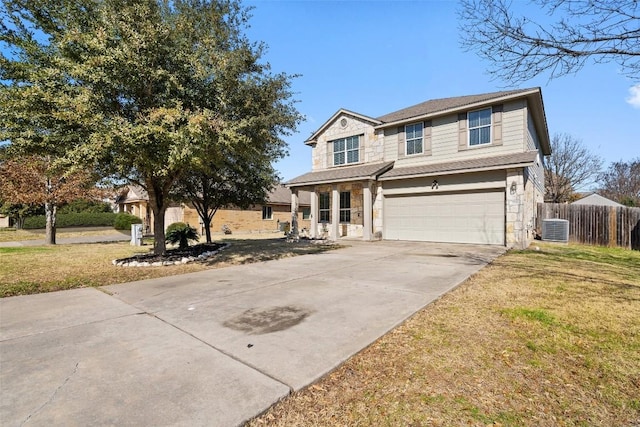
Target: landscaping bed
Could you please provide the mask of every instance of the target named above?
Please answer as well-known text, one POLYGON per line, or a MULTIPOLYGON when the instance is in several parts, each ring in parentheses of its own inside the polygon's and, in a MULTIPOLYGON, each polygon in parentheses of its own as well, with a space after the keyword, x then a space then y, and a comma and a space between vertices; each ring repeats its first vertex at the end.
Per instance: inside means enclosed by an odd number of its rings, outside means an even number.
POLYGON ((227 243, 202 243, 182 249, 179 248, 166 250, 165 254, 157 255, 153 253, 143 254, 139 254, 125 258, 115 259, 111 262, 117 266, 141 267, 154 266, 164 266, 184 264, 195 261, 203 261, 216 254, 230 245, 227 243))

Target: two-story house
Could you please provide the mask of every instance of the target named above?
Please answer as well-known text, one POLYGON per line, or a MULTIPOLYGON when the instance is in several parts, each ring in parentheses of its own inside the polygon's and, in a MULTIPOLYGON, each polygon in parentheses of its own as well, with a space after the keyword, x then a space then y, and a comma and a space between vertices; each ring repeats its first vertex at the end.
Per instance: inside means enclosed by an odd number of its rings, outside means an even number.
POLYGON ((543 157, 550 154, 550 143, 540 87, 432 100, 375 118, 343 109, 339 110, 304 142, 312 148, 312 171, 287 182, 292 191, 292 212, 297 210, 296 193, 301 190, 311 191, 311 236, 337 239, 344 236, 377 239, 492 244, 526 247, 534 237, 536 204, 543 201, 544 187, 543 157))

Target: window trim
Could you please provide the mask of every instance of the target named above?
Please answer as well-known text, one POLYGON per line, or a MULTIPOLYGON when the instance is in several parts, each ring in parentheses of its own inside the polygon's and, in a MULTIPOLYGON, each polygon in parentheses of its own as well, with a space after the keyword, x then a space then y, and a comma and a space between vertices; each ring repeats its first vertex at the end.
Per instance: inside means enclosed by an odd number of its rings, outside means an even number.
MULTIPOLYGON (((424 145, 424 122, 416 122, 418 123, 409 124, 405 125, 404 129, 405 135, 405 143, 404 141, 405 149, 405 156, 413 156, 420 155, 424 154, 425 149, 424 145), (413 137, 415 138, 409 138, 407 128, 411 126, 412 127, 420 126, 420 138, 413 137), (410 141, 414 142, 420 139, 420 144, 421 150, 418 152, 409 153, 408 150, 410 141)), ((415 129, 414 132, 415 134, 415 129)))
POLYGON ((271 206, 263 205, 262 208, 262 220, 273 220, 273 210, 271 206), (264 215, 267 213, 268 213, 268 215, 264 215))
POLYGON ((318 223, 331 223, 331 201, 329 192, 322 192, 318 194, 318 223), (326 195, 327 207, 325 208, 321 207, 323 206, 322 200, 324 195, 326 195), (326 213, 326 219, 323 219, 323 213, 326 213))
POLYGON ((481 147, 493 144, 493 107, 484 108, 470 111, 467 112, 467 148, 472 148, 481 147), (488 125, 477 126, 472 128, 471 125, 470 114, 487 110, 489 111, 489 120, 490 120, 488 125), (477 144, 471 145, 471 134, 472 130, 486 128, 487 126, 489 129, 489 141, 484 143, 480 142, 477 144))
POLYGON ((339 198, 340 202, 339 209, 339 223, 344 224, 351 224, 351 191, 341 191, 339 198), (345 197, 345 200, 348 201, 348 206, 343 206, 343 197, 345 197))
POLYGON ((348 165, 357 164, 361 162, 360 155, 360 135, 354 135, 346 137, 340 138, 328 142, 332 145, 333 153, 332 151, 333 163, 332 161, 333 166, 343 166, 348 165), (348 142, 354 139, 357 143, 357 147, 355 148, 348 149, 348 142), (343 154, 344 158, 344 163, 336 163, 336 155, 340 155, 338 154, 343 154), (336 148, 336 143, 340 143, 338 142, 343 141, 344 145, 344 149, 337 151, 336 148), (355 153, 358 160, 349 162, 349 153, 355 153))

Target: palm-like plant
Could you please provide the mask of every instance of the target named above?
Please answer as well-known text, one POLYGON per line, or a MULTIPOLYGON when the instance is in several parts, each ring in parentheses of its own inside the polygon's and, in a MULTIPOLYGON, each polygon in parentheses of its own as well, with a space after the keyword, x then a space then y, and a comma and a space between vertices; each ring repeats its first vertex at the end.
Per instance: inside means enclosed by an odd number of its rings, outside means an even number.
POLYGON ((167 229, 165 235, 165 242, 172 244, 179 244, 179 249, 186 249, 189 245, 189 241, 193 241, 195 242, 199 241, 199 235, 195 228, 192 227, 188 224, 181 222, 177 222, 170 225, 167 229))

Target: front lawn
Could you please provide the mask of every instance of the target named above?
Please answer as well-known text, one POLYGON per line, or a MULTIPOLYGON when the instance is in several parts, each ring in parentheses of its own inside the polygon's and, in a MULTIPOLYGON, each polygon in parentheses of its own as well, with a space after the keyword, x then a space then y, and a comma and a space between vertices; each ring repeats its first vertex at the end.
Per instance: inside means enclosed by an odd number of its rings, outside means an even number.
POLYGON ((204 262, 195 262, 178 266, 158 267, 115 267, 112 263, 113 259, 125 258, 140 253, 144 253, 150 250, 149 246, 133 247, 127 242, 24 247, 0 247, 0 297, 4 297, 54 291, 82 287, 106 285, 179 274, 245 263, 263 261, 304 254, 321 252, 335 248, 337 246, 312 244, 308 240, 297 243, 287 243, 281 238, 265 238, 241 239, 235 238, 220 241, 232 243, 230 247, 204 262))
POLYGON ((331 374, 305 389, 295 393, 249 424, 253 426, 331 426, 336 425, 357 426, 628 426, 640 424, 640 252, 587 246, 537 244, 527 251, 511 251, 471 278, 460 287, 428 307, 351 359, 331 374))

